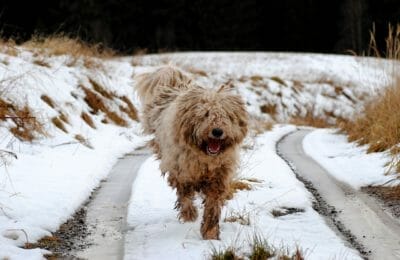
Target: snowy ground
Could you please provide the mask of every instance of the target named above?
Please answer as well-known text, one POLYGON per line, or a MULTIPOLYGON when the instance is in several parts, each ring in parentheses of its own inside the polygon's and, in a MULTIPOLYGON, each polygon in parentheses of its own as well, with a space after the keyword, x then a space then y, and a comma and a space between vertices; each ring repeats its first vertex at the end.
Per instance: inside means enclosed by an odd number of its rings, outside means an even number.
MULTIPOLYGON (((253 53, 192 53, 153 55, 138 57, 117 58, 113 60, 81 59, 75 60, 68 56, 48 56, 19 48, 17 54, 0 53, 0 98, 17 106, 28 105, 44 127, 48 135, 38 137, 31 143, 18 140, 7 130, 15 125, 12 120, 0 121, 0 150, 14 153, 18 159, 6 155, 6 164, 0 164, 0 258, 19 259, 40 259, 45 252, 38 249, 21 249, 26 242, 34 242, 43 236, 52 234, 87 199, 91 192, 107 174, 119 156, 143 144, 145 137, 141 136, 140 124, 128 117, 124 112, 125 104, 119 97, 126 97, 137 107, 140 107, 133 93, 134 75, 166 63, 176 64, 190 73, 202 84, 212 86, 227 83, 235 85, 247 102, 248 109, 253 117, 283 121, 290 116, 309 112, 332 120, 339 117, 349 118, 370 95, 373 90, 383 86, 388 77, 383 73, 381 63, 375 60, 341 56, 307 54, 253 53), (92 91, 114 112, 127 121, 127 127, 115 126, 102 111, 94 113, 86 101, 87 96, 82 86, 92 91), (64 124, 65 132, 56 127, 51 120, 64 114, 69 119, 64 124), (83 112, 90 115, 95 125, 94 130, 80 118, 83 112), (92 82, 100 84, 113 98, 105 98, 92 82), (56 106, 50 107, 42 98, 43 94, 50 97, 56 106), (84 142, 78 142, 75 137, 79 134, 84 137, 84 142)), ((134 187, 129 222, 134 229, 127 237, 133 242, 138 241, 138 234, 149 235, 139 238, 142 243, 127 246, 127 256, 132 257, 161 255, 165 258, 167 253, 160 248, 174 248, 174 254, 207 257, 211 247, 235 246, 245 253, 248 234, 259 233, 265 237, 271 245, 287 247, 291 250, 298 244, 305 251, 305 255, 316 259, 326 255, 339 258, 356 256, 355 252, 346 248, 343 244, 312 209, 310 195, 294 177, 288 168, 276 155, 273 148, 276 140, 292 127, 281 127, 248 141, 253 143, 251 150, 243 151, 242 166, 240 177, 256 178, 263 181, 253 185, 253 190, 240 192, 228 204, 223 215, 227 217, 237 214, 248 215, 251 225, 222 222, 222 242, 205 242, 199 239, 199 222, 192 224, 178 224, 173 207, 173 194, 159 175, 157 168, 158 162, 151 160, 146 161, 134 187), (304 212, 274 218, 270 212, 275 209, 284 211, 283 207, 303 208, 304 212), (140 216, 135 209, 145 206, 148 211, 142 210, 140 216), (147 189, 149 182, 159 188, 147 189), (172 231, 175 239, 169 239, 172 231)), ((377 169, 382 169, 381 161, 377 161, 377 169)), ((384 177, 373 179, 378 182, 385 181, 384 177)))
POLYGON ((394 167, 390 167, 391 157, 387 152, 375 153, 371 153, 367 154, 367 147, 347 142, 347 136, 337 133, 337 130, 319 129, 306 136, 303 142, 303 146, 306 153, 323 166, 330 173, 339 180, 348 184, 356 189, 369 185, 398 184, 398 179, 393 170, 394 167))
MULTIPOLYGON (((125 247, 127 259, 206 259, 210 257, 212 248, 221 249, 231 247, 244 256, 250 252, 250 245, 255 234, 266 239, 272 247, 286 249, 291 253, 298 248, 302 250, 307 259, 361 259, 355 251, 346 247, 333 231, 329 229, 321 216, 312 209, 311 196, 302 183, 298 181, 287 164, 276 154, 275 144, 282 136, 290 131, 294 130, 293 125, 283 127, 275 127, 273 131, 261 135, 252 140, 251 148, 242 153, 241 169, 238 174, 239 179, 254 179, 258 182, 250 182, 253 187, 251 191, 240 191, 227 204, 222 213, 223 219, 221 227, 221 241, 205 241, 201 239, 200 230, 201 217, 194 223, 180 223, 176 217, 177 213, 173 208, 176 197, 173 191, 160 176, 158 168, 159 162, 152 158, 148 159, 142 167, 132 189, 132 200, 129 208, 128 221, 131 231, 127 234, 125 247), (286 212, 290 207, 300 211, 281 216, 274 216, 273 211, 286 212), (229 218, 241 217, 242 217, 230 223, 229 218)), ((200 197, 196 203, 200 206, 200 197)))

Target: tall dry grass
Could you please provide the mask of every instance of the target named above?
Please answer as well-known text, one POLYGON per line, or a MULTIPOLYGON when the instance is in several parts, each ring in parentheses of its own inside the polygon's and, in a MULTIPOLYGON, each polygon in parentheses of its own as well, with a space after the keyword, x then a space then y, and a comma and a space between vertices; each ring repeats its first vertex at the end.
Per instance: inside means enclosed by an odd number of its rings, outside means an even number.
POLYGON ((398 159, 400 155, 400 76, 398 72, 400 60, 400 24, 395 27, 389 25, 389 32, 386 41, 386 53, 380 53, 374 35, 374 29, 371 33, 370 50, 376 57, 385 58, 391 62, 391 66, 385 68, 392 76, 389 85, 380 92, 370 101, 366 104, 361 114, 352 121, 344 121, 339 124, 340 128, 347 134, 350 141, 354 141, 362 145, 368 145, 368 152, 373 152, 390 151, 393 156, 392 166, 400 173, 400 162, 398 159))
POLYGON ((109 58, 115 56, 116 52, 100 43, 95 44, 91 44, 84 41, 77 37, 72 37, 65 34, 54 34, 56 35, 46 36, 34 35, 31 39, 23 43, 22 46, 28 48, 35 49, 40 51, 45 52, 51 55, 69 55, 73 57, 86 57, 109 58))

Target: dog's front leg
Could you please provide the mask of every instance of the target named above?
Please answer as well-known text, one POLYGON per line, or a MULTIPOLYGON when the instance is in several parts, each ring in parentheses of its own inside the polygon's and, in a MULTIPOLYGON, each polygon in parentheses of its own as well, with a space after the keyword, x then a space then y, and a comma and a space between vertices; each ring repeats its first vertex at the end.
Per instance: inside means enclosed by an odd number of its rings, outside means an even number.
POLYGON ((224 201, 220 195, 221 194, 207 194, 204 203, 204 211, 203 220, 201 226, 201 232, 203 239, 219 239, 219 222, 221 213, 221 209, 223 205, 224 201))
POLYGON ((190 221, 194 221, 196 220, 198 215, 197 210, 193 204, 193 199, 195 192, 195 191, 192 184, 186 183, 179 183, 176 185, 177 193, 177 198, 178 196, 176 203, 175 208, 179 210, 179 219, 180 219, 185 222, 190 221))

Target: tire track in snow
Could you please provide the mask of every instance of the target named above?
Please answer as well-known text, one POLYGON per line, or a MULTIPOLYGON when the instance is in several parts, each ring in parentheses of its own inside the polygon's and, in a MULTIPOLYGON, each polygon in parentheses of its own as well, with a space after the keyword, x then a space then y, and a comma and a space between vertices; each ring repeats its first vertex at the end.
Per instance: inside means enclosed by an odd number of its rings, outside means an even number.
POLYGON ((323 168, 303 151, 302 140, 311 130, 301 130, 292 132, 284 136, 277 142, 276 147, 277 154, 289 165, 298 178, 314 196, 315 200, 313 204, 314 209, 326 218, 327 224, 352 246, 360 252, 361 256, 367 259, 400 259, 400 227, 397 222, 392 217, 382 210, 381 206, 373 199, 366 194, 359 191, 355 190, 348 185, 335 179, 323 168))
POLYGON ((130 198, 132 185, 137 175, 138 170, 146 158, 151 154, 145 150, 137 150, 126 155, 118 161, 111 171, 107 178, 95 192, 92 200, 88 203, 87 208, 86 223, 90 231, 90 235, 85 239, 87 243, 87 247, 82 251, 73 252, 72 254, 79 258, 100 260, 105 259, 123 259, 124 255, 124 237, 127 227, 127 209, 130 198))

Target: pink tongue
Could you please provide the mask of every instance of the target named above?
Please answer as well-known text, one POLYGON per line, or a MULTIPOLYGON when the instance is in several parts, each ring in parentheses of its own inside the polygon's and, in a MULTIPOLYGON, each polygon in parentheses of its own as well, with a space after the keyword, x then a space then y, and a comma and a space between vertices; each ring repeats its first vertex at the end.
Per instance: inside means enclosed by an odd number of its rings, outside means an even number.
POLYGON ((220 148, 220 143, 217 141, 210 141, 208 145, 208 149, 211 153, 215 153, 219 152, 220 148))

